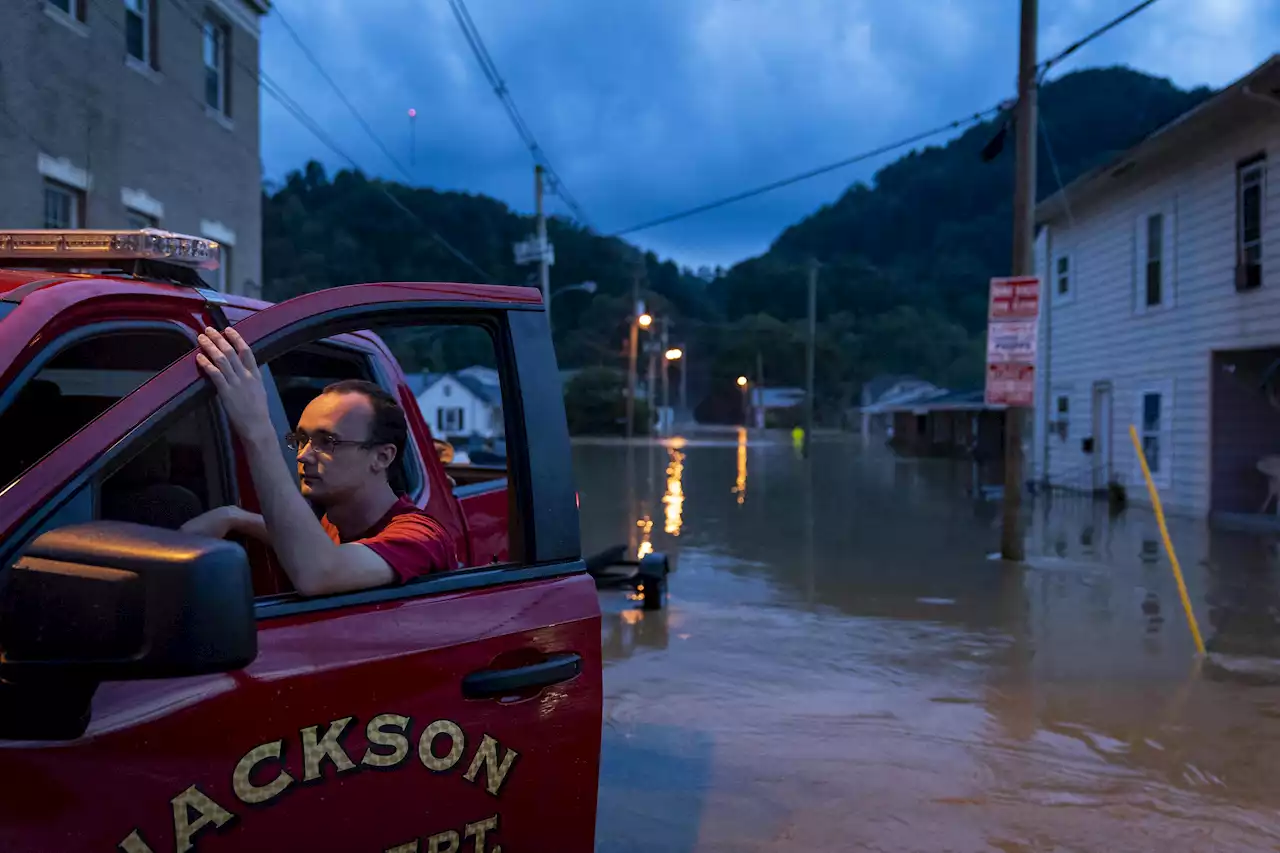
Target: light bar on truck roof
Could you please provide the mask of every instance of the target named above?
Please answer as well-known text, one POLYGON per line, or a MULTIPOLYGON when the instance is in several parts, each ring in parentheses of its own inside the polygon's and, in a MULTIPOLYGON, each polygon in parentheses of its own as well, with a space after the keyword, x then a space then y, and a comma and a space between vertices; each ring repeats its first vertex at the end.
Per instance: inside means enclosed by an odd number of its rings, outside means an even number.
POLYGON ((152 260, 198 269, 215 269, 219 267, 220 245, 215 240, 149 228, 138 230, 84 230, 80 229, 0 230, 0 267, 9 259, 61 261, 152 260))

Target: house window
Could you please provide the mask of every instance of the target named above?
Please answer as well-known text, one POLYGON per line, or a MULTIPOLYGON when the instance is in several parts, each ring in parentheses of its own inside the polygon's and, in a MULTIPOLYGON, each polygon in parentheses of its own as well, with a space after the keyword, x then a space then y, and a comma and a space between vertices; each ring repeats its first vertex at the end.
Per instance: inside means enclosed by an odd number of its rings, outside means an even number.
POLYGON ((66 14, 79 22, 85 22, 85 0, 46 0, 48 5, 66 14))
POLYGON ((129 56, 145 64, 154 66, 153 0, 124 0, 126 49, 129 56))
POLYGON ((80 191, 54 181, 46 180, 44 186, 44 228, 57 229, 83 228, 83 195, 80 191))
POLYGON ((1162 213, 1147 216, 1146 223, 1145 292, 1145 305, 1149 307, 1161 306, 1163 299, 1162 289, 1163 275, 1163 241, 1164 219, 1162 213))
POLYGON ((1058 257, 1056 264, 1055 276, 1056 284, 1056 292, 1059 297, 1067 296, 1070 292, 1070 261, 1068 255, 1063 255, 1058 257))
POLYGON ((1055 429, 1061 439, 1065 440, 1067 437, 1069 421, 1069 396, 1065 395, 1058 395, 1056 398, 1056 424, 1052 425, 1055 429))
POLYGON ((227 69, 229 30, 225 25, 213 19, 206 19, 203 26, 203 59, 205 71, 205 100, 209 107, 223 114, 229 114, 228 100, 227 69))
POLYGON ((147 228, 159 228, 158 220, 153 216, 131 209, 127 211, 128 228, 131 230, 139 230, 147 228))
POLYGON ((1236 284, 1238 290, 1249 290, 1259 288, 1262 282, 1263 187, 1266 166, 1265 155, 1259 155, 1237 166, 1238 197, 1237 260, 1236 284))
POLYGON ((448 408, 441 408, 437 409, 437 430, 441 435, 458 434, 464 432, 464 410, 458 407, 448 408))
POLYGON ((1161 437, 1163 418, 1163 395, 1158 392, 1144 392, 1141 396, 1141 440, 1143 452, 1149 469, 1153 476, 1162 473, 1161 460, 1161 437))

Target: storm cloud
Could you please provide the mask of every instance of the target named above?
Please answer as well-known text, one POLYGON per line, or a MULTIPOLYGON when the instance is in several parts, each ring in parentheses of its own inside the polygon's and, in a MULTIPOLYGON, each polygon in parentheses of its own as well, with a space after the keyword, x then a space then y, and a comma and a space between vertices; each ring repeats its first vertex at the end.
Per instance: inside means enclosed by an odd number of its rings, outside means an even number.
MULTIPOLYGON (((1019 3, 1010 0, 469 0, 469 11, 523 116, 596 231, 607 233, 842 158, 988 107, 1014 95, 1019 3)), ((445 0, 275 0, 275 6, 334 77, 417 185, 490 194, 523 211, 532 210, 532 162, 475 60, 445 0), (418 111, 412 166, 407 110, 418 111)), ((1186 86, 1227 84, 1266 58, 1280 35, 1280 7, 1270 0, 1163 0, 1080 51, 1054 73, 1087 66, 1126 64, 1186 86)), ((687 265, 731 263, 763 251, 784 227, 839 196, 847 186, 899 155, 891 154, 713 212, 632 235, 628 239, 687 265)), ((263 20, 262 66, 368 174, 401 180, 405 177, 366 134, 290 38, 277 15, 263 20)), ((314 158, 333 170, 347 165, 265 94, 262 101, 264 169, 270 181, 314 158)), ((1049 56, 1134 4, 1132 0, 1059 0, 1041 3, 1040 55, 1049 56)), ((549 212, 568 213, 554 198, 549 212)))

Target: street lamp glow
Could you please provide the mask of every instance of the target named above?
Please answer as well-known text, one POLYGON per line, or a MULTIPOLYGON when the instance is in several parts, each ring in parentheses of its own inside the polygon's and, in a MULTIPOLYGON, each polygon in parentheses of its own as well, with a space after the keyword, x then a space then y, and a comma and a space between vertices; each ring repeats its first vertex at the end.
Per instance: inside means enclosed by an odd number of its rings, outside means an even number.
POLYGON ((639 316, 637 321, 639 326, 646 329, 650 327, 653 321, 653 317, 649 313, 644 313, 639 316))
POLYGON ((745 388, 748 383, 747 376, 739 376, 736 381, 737 385, 741 387, 745 388))
POLYGON ((666 351, 665 358, 669 361, 679 360, 683 355, 682 350, 678 348, 673 348, 666 351))

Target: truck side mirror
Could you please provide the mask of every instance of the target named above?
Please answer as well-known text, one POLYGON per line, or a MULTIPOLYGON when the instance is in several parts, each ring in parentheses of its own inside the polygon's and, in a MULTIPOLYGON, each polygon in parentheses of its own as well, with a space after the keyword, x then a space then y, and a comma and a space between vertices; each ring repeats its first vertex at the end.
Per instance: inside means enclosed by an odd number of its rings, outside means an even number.
MULTIPOLYGON (((44 708, 51 696, 84 695, 86 704, 97 682, 190 676, 241 669, 257 656, 257 634, 250 569, 244 549, 234 543, 131 523, 100 521, 54 529, 36 538, 9 571, 0 599, 0 738, 39 737, 38 733, 16 734, 15 729, 48 727, 53 721, 26 720, 23 709, 44 708)), ((87 726, 87 707, 81 712, 87 726)))

